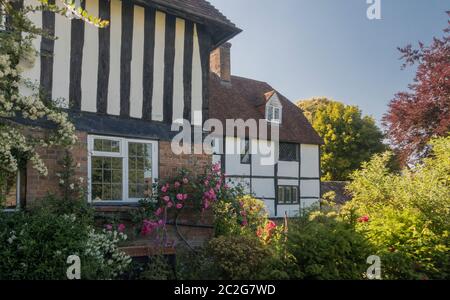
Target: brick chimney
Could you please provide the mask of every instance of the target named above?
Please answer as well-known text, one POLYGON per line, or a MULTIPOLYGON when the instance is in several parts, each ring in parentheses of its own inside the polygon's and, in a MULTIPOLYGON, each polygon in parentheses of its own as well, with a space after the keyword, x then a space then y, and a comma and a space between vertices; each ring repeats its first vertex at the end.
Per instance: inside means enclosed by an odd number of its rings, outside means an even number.
POLYGON ((211 52, 210 61, 210 67, 211 71, 218 75, 224 82, 231 83, 231 49, 232 43, 226 43, 211 52))

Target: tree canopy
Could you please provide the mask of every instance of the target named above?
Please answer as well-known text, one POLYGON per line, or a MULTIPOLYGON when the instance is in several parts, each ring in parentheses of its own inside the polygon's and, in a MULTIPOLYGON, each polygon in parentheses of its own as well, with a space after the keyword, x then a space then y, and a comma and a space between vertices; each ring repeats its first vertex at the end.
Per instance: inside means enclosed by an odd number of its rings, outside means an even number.
POLYGON ((360 167, 362 163, 369 160, 373 154, 379 153, 385 150, 385 146, 383 143, 383 135, 379 128, 377 127, 373 118, 369 116, 363 116, 361 110, 356 106, 351 106, 325 98, 314 98, 307 100, 299 101, 297 105, 303 110, 305 115, 311 123, 314 128, 323 139, 325 144, 321 147, 322 153, 322 158, 321 163, 323 180, 342 181, 348 180, 351 173, 360 167))
POLYGON ((450 130, 450 25, 445 31, 444 38, 434 38, 429 47, 420 42, 417 50, 410 45, 399 49, 405 62, 403 66, 418 64, 417 72, 413 83, 409 85, 409 91, 398 93, 389 105, 389 110, 383 118, 383 122, 387 129, 387 134, 393 147, 397 152, 402 163, 411 163, 428 155, 431 150, 427 145, 431 138, 448 135, 450 130))

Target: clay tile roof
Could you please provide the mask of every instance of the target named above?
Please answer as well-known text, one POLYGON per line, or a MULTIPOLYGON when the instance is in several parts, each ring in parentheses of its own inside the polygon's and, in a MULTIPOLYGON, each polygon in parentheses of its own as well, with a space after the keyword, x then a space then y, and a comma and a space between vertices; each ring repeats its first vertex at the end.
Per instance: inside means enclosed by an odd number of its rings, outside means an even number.
POLYGON ((176 9, 201 17, 214 21, 222 23, 224 25, 231 27, 235 27, 237 26, 233 23, 219 11, 219 10, 206 0, 145 0, 145 2, 150 3, 152 2, 176 9))
POLYGON ((264 107, 260 107, 267 102, 267 96, 276 92, 280 99, 283 109, 283 121, 280 127, 280 141, 307 144, 323 144, 323 141, 303 114, 302 110, 277 91, 267 83, 246 78, 231 76, 231 84, 222 82, 218 76, 212 73, 210 79, 210 118, 220 119, 224 123, 227 119, 241 119, 245 120, 254 119, 258 120, 265 119, 265 112, 264 107))

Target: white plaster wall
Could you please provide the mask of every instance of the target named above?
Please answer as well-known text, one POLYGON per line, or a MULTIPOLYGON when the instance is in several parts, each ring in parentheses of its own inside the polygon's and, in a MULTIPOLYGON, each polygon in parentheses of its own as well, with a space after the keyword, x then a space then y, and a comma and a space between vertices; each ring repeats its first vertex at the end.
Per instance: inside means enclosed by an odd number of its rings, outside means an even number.
MULTIPOLYGON (((244 175, 249 176, 250 174, 250 164, 241 164, 240 158, 241 160, 240 154, 226 154, 226 174, 229 175, 240 175, 240 176, 244 175)), ((226 153, 236 153, 236 150, 232 149, 240 149, 241 139, 237 138, 227 137, 226 140, 226 153)))
POLYGON ((142 6, 134 6, 133 42, 131 68, 130 104, 130 116, 136 118, 142 118, 143 98, 143 76, 144 54, 144 32, 145 10, 142 6))
POLYGON ((53 84, 52 97, 61 108, 69 108, 69 96, 70 74, 70 58, 71 36, 71 20, 59 14, 55 14, 55 35, 57 38, 54 45, 54 56, 53 79, 53 84))
MULTIPOLYGON (((40 72, 40 55, 41 54, 37 53, 35 58, 34 63, 32 63, 25 61, 20 61, 20 67, 22 70, 22 76, 25 80, 29 81, 34 84, 39 88, 40 72)), ((34 23, 40 29, 42 25, 42 13, 39 11, 35 12, 30 12, 28 15, 30 21, 34 23)), ((21 94, 25 96, 30 96, 33 94, 33 90, 28 88, 23 83, 19 88, 21 94)), ((33 40, 32 44, 35 50, 39 53, 40 49, 41 38, 42 37, 38 36, 33 40)), ((24 6, 28 6, 32 5, 35 6, 41 4, 36 0, 24 0, 24 6)))
POLYGON ((250 194, 250 179, 248 178, 239 178, 231 177, 227 179, 227 182, 231 185, 229 186, 235 187, 241 185, 244 189, 244 193, 249 194, 250 194))
MULTIPOLYGON (((263 159, 267 156, 262 155, 261 150, 266 148, 261 148, 261 145, 265 145, 268 143, 265 141, 258 141, 252 140, 252 145, 257 144, 258 148, 253 147, 252 150, 255 149, 255 151, 252 151, 252 172, 253 176, 274 176, 274 165, 263 165, 264 160, 263 159)), ((272 141, 269 145, 273 145, 272 141)))
POLYGON ((296 205, 278 205, 277 210, 277 216, 275 217, 284 217, 286 212, 288 217, 295 217, 299 215, 300 209, 300 204, 296 205))
POLYGON ((107 113, 111 115, 120 115, 120 79, 121 43, 122 21, 122 5, 121 1, 116 0, 112 0, 111 3, 110 30, 110 65, 108 97, 107 113))
POLYGON ((200 50, 199 39, 198 37, 197 26, 195 23, 194 27, 193 50, 193 57, 192 80, 192 105, 191 103, 192 114, 191 121, 193 125, 201 126, 203 124, 202 121, 195 118, 194 117, 195 112, 202 112, 202 93, 203 85, 202 72, 200 50))
POLYGON ((319 145, 311 145, 301 144, 301 178, 320 178, 319 169, 319 145))
POLYGON ((154 62, 154 80, 152 102, 152 119, 156 121, 163 121, 163 99, 165 66, 164 64, 165 42, 165 28, 166 16, 164 13, 157 11, 156 13, 155 30, 155 39, 154 62))
POLYGON ((298 178, 299 176, 299 163, 297 162, 289 162, 279 161, 278 166, 278 176, 283 177, 291 177, 298 178))
POLYGON ((174 75, 173 101, 173 120, 183 119, 184 105, 184 86, 183 82, 184 76, 183 77, 184 61, 184 52, 185 30, 185 20, 178 18, 176 20, 175 45, 174 75))
MULTIPOLYGON (((81 82, 82 91, 81 110, 91 112, 97 112, 97 87, 98 65, 99 42, 98 39, 98 28, 92 25, 85 24, 85 41, 84 43, 81 82)), ((98 0, 86 1, 86 10, 92 14, 98 16, 99 11, 98 0)))
POLYGON ((266 206, 267 212, 268 212, 270 217, 274 217, 275 215, 275 201, 273 200, 267 200, 263 199, 264 202, 266 206))
POLYGON ((320 196, 320 181, 318 180, 301 180, 301 197, 314 197, 319 198, 320 196))
POLYGON ((272 199, 275 198, 274 183, 274 179, 253 178, 252 181, 252 185, 253 193, 257 196, 255 197, 266 199, 264 198, 268 198, 272 199))

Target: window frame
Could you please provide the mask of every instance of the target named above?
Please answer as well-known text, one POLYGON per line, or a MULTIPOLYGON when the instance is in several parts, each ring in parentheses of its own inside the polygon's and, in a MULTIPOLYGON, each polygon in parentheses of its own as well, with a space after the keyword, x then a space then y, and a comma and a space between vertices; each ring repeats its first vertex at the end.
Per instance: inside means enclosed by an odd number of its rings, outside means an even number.
POLYGON ((290 185, 278 185, 277 188, 277 204, 280 205, 300 205, 299 187, 298 186, 290 185), (283 201, 279 198, 281 193, 285 199, 288 192, 290 195, 291 201, 289 202, 283 201), (294 194, 296 194, 295 196, 294 198, 294 194))
POLYGON ((129 158, 128 151, 129 143, 150 144, 152 145, 152 184, 156 183, 159 178, 159 142, 154 140, 146 140, 116 137, 95 135, 89 135, 88 138, 88 193, 88 202, 94 204, 128 204, 136 203, 145 198, 129 198, 129 168, 128 170, 129 162, 129 158), (105 157, 122 158, 122 200, 96 200, 92 199, 92 157, 105 157), (120 149, 118 153, 97 151, 94 150, 94 143, 95 139, 102 139, 104 140, 119 141, 120 149))
POLYGON ((241 147, 240 146, 241 151, 240 158, 240 164, 246 165, 250 165, 252 161, 251 148, 251 141, 248 139, 241 139, 240 143, 241 147), (249 161, 248 162, 243 160, 246 155, 248 150, 248 156, 249 161), (241 153, 244 152, 243 154, 241 153), (248 145, 248 149, 247 148, 248 145))
POLYGON ((267 104, 266 107, 266 120, 271 123, 280 124, 282 123, 282 108, 276 105, 271 104, 267 104), (275 118, 275 111, 278 111, 278 119, 275 118), (269 118, 269 114, 271 111, 272 117, 273 118, 269 118))
POLYGON ((284 162, 300 162, 300 155, 299 151, 300 147, 300 144, 284 142, 280 142, 279 145, 279 152, 278 150, 279 156, 279 161, 284 162), (281 144, 286 144, 295 146, 296 159, 294 160, 288 160, 282 159, 281 154, 281 144))

